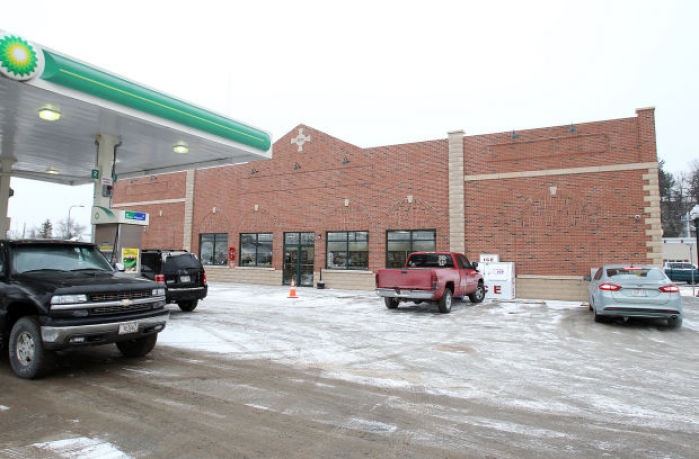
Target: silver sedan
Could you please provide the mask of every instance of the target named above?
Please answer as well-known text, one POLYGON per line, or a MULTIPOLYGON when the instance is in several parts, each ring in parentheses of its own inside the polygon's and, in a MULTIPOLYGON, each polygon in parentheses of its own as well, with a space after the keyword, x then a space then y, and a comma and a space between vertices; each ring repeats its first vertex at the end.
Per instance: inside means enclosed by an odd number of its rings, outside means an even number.
POLYGON ((609 318, 618 317, 628 318, 633 317, 667 319, 669 327, 678 328, 682 325, 682 304, 679 289, 665 274, 662 270, 656 267, 647 265, 605 265, 598 269, 591 281, 589 287, 590 308, 596 322, 602 322, 609 318))

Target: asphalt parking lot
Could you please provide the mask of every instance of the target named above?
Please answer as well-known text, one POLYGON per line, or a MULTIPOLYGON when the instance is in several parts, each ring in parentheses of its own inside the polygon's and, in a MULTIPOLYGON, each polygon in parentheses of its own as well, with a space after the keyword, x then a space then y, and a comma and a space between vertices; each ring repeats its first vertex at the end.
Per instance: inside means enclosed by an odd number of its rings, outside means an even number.
POLYGON ((0 362, 0 456, 13 457, 402 457, 602 457, 695 457, 699 446, 699 298, 684 296, 685 320, 681 330, 669 330, 660 320, 595 324, 587 307, 571 302, 455 303, 451 314, 440 315, 434 305, 405 305, 390 311, 371 292, 297 289, 300 299, 287 299, 288 288, 213 283, 209 297, 191 314, 172 307, 171 319, 155 350, 146 359, 123 359, 113 345, 62 354, 56 372, 41 381, 26 381, 13 377, 6 358, 0 362))

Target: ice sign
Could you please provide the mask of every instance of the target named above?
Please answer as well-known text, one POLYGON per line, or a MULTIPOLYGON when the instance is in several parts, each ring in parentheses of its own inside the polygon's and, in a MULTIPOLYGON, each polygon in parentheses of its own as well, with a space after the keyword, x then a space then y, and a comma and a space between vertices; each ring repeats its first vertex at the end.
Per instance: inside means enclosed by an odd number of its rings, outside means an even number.
POLYGON ((438 258, 438 265, 441 267, 443 267, 447 265, 447 256, 445 255, 439 255, 438 258))

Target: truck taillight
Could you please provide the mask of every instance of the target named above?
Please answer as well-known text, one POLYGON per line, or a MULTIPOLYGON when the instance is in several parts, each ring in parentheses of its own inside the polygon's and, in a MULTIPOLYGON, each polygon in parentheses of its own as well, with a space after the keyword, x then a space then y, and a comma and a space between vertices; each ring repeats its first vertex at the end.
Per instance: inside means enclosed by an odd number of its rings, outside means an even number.
POLYGON ((667 285, 669 286, 664 286, 659 288, 660 291, 667 293, 674 293, 679 292, 679 287, 675 285, 667 285))
POLYGON ((165 278, 164 274, 156 274, 154 280, 157 282, 165 282, 165 278))
POLYGON ((206 274, 204 272, 203 274, 203 284, 206 284, 207 282, 206 274))
POLYGON ((611 291, 617 291, 621 289, 621 287, 617 285, 609 283, 603 283, 605 284, 601 284, 599 287, 600 290, 611 291))
POLYGON ((436 274, 437 273, 432 273, 431 276, 431 288, 434 290, 438 289, 437 288, 438 278, 436 274))

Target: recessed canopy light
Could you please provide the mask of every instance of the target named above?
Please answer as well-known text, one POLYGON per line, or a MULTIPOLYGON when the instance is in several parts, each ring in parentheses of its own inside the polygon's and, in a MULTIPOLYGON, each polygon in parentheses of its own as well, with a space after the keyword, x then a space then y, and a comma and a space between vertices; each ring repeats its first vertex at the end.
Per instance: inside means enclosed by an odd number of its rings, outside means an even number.
POLYGON ((47 168, 46 173, 50 174, 55 175, 59 174, 59 170, 55 167, 52 165, 47 168))
POLYGON ((61 113, 59 108, 51 105, 46 105, 39 109, 38 114, 41 119, 49 121, 58 121, 61 117, 61 113))
POLYGON ((181 141, 174 145, 173 150, 175 153, 182 154, 186 154, 190 151, 189 150, 187 143, 181 141))

